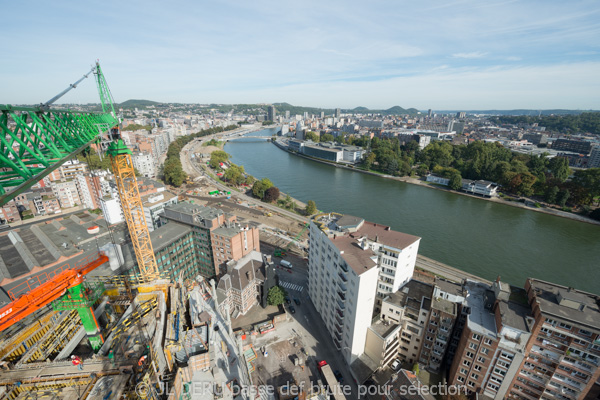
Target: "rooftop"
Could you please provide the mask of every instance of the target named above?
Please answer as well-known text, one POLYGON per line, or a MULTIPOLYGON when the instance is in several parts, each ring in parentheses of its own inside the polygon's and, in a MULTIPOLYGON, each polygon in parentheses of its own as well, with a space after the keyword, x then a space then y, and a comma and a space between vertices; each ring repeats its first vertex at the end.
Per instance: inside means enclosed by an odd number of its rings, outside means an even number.
POLYGON ((385 338, 400 327, 399 325, 380 320, 378 318, 376 322, 371 324, 370 328, 381 337, 385 338))
POLYGON ((454 295, 465 297, 465 292, 463 288, 462 284, 457 283, 436 277, 434 284, 439 287, 443 292, 454 295))
POLYGON ((467 296, 466 298, 467 306, 471 309, 467 318, 467 324, 470 330, 489 337, 496 337, 497 331, 494 315, 492 311, 492 307, 495 299, 494 293, 490 288, 490 286, 476 281, 467 280, 465 287, 467 291, 467 296))
POLYGON ((518 329, 519 330, 525 332, 529 332, 529 328, 526 317, 531 316, 531 311, 528 306, 524 306, 515 302, 500 301, 498 304, 502 322, 503 325, 518 329))
POLYGON ((388 383, 390 390, 390 395, 387 397, 392 400, 436 400, 428 391, 423 391, 423 393, 419 395, 420 390, 417 389, 423 385, 412 371, 402 369, 397 376, 392 378, 388 383))
POLYGON ((182 237, 183 237, 192 232, 192 228, 188 225, 179 223, 174 221, 168 223, 163 225, 156 229, 152 232, 150 232, 150 236, 154 252, 161 250, 168 245, 182 237))
POLYGON ((331 239, 332 243, 338 248, 342 257, 358 276, 359 275, 369 270, 377 265, 376 261, 372 260, 377 256, 370 248, 366 249, 361 248, 356 240, 348 236, 340 235, 331 239))
POLYGON ((429 310, 431 303, 431 299, 433 292, 433 285, 413 279, 412 279, 396 292, 389 294, 384 300, 384 302, 403 307, 408 306, 412 308, 419 309, 423 306, 423 309, 429 310))
POLYGON ((528 281, 532 287, 535 293, 535 297, 538 303, 542 313, 569 321, 584 327, 600 330, 600 296, 570 288, 568 287, 530 278, 528 281))

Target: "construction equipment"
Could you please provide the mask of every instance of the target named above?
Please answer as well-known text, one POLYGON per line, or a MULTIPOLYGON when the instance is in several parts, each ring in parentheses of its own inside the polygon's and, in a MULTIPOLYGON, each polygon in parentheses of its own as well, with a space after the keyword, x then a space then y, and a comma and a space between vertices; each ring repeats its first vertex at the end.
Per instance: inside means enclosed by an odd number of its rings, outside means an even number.
POLYGON ((9 294, 14 301, 0 309, 0 331, 5 329, 58 299, 68 291, 67 298, 61 304, 63 309, 76 309, 80 317, 92 345, 95 350, 99 349, 104 340, 93 311, 92 306, 102 293, 104 289, 94 289, 84 284, 84 276, 109 260, 107 256, 99 253, 97 258, 80 268, 65 270, 43 283, 33 280, 24 282, 30 290, 26 293, 14 299, 15 288, 9 294), (39 284, 36 288, 32 284, 39 284))
POLYGON ((303 228, 293 240, 286 246, 285 250, 286 252, 289 251, 292 244, 298 241, 298 240, 302 235, 310 226, 310 224, 306 222, 303 228))

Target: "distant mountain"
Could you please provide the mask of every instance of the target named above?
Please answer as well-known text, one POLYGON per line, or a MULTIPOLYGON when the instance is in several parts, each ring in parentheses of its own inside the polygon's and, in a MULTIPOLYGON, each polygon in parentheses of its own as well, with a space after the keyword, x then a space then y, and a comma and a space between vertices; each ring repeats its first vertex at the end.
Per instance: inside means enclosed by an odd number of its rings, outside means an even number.
POLYGON ((368 113, 369 111, 369 109, 365 107, 360 106, 353 109, 351 110, 355 113, 368 113))
POLYGON ((117 105, 120 107, 127 108, 144 107, 151 106, 155 106, 163 103, 147 100, 141 100, 131 99, 126 101, 119 104, 117 105))
POLYGON ((460 111, 464 111, 468 114, 500 115, 501 116, 528 116, 551 115, 578 115, 587 112, 593 112, 597 110, 579 110, 557 109, 538 110, 528 109, 515 109, 511 110, 444 110, 440 111, 434 110, 435 113, 442 114, 455 113, 460 111))

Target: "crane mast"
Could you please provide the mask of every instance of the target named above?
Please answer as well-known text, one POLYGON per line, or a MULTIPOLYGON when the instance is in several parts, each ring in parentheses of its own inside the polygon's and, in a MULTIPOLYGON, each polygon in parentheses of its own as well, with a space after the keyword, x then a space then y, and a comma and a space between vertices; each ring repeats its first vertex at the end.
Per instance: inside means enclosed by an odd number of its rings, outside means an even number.
MULTIPOLYGON (((112 129, 109 134, 112 141, 108 147, 107 152, 110 157, 124 216, 128 227, 140 273, 145 278, 159 278, 158 268, 151 241, 133 164, 131 156, 131 152, 120 138, 118 125, 112 129)), ((98 61, 97 60, 95 75, 102 106, 103 112, 115 115, 112 96, 98 61)))
POLYGON ((158 269, 152 245, 136 178, 130 150, 125 145, 120 138, 117 141, 110 144, 107 151, 110 157, 113 171, 115 177, 123 212, 128 228, 136 256, 141 275, 147 278, 149 277, 158 278, 158 269))

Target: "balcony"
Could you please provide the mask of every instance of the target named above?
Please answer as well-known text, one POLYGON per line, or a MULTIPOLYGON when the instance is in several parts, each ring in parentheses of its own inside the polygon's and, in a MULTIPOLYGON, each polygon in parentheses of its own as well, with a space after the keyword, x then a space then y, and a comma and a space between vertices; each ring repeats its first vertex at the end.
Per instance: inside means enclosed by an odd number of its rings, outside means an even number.
POLYGON ((338 300, 337 302, 339 309, 343 310, 341 311, 345 310, 345 304, 342 302, 338 300))
POLYGON ((574 389, 579 392, 582 390, 585 385, 583 385, 579 383, 572 380, 567 380, 560 375, 555 374, 552 378, 554 381, 560 383, 561 385, 570 387, 574 389))
POLYGON ((336 315, 335 317, 335 321, 341 326, 343 326, 343 319, 336 315))
POLYGON ((345 301, 346 297, 345 294, 341 293, 343 292, 337 291, 337 293, 339 297, 342 301, 345 301))
POLYGON ((334 337, 334 341, 333 339, 335 345, 337 349, 337 350, 341 350, 342 346, 341 345, 341 340, 342 339, 338 340, 334 337))
POLYGON ((336 312, 339 317, 343 318, 344 316, 344 311, 337 309, 336 308, 336 312))
MULTIPOLYGON (((338 321, 334 322, 334 325, 336 329, 335 332, 340 334, 341 335, 343 331, 342 327, 336 322, 338 321)), ((341 337, 340 338, 341 340, 341 337)))
POLYGON ((345 273, 349 272, 348 271, 348 269, 346 265, 342 262, 341 261, 338 265, 339 268, 345 273))
POLYGON ((341 279, 343 283, 346 283, 348 280, 344 274, 340 273, 338 273, 338 274, 341 279))
POLYGON ((339 281, 338 282, 337 281, 338 285, 338 286, 341 292, 346 293, 347 289, 346 286, 339 281))
POLYGON ((575 368, 587 373, 592 373, 593 369, 589 366, 588 365, 581 362, 570 359, 570 354, 567 358, 566 356, 562 361, 562 363, 572 368, 575 368))
POLYGON ((342 338, 341 334, 338 334, 340 333, 334 331, 335 340, 336 338, 341 344, 342 338))

